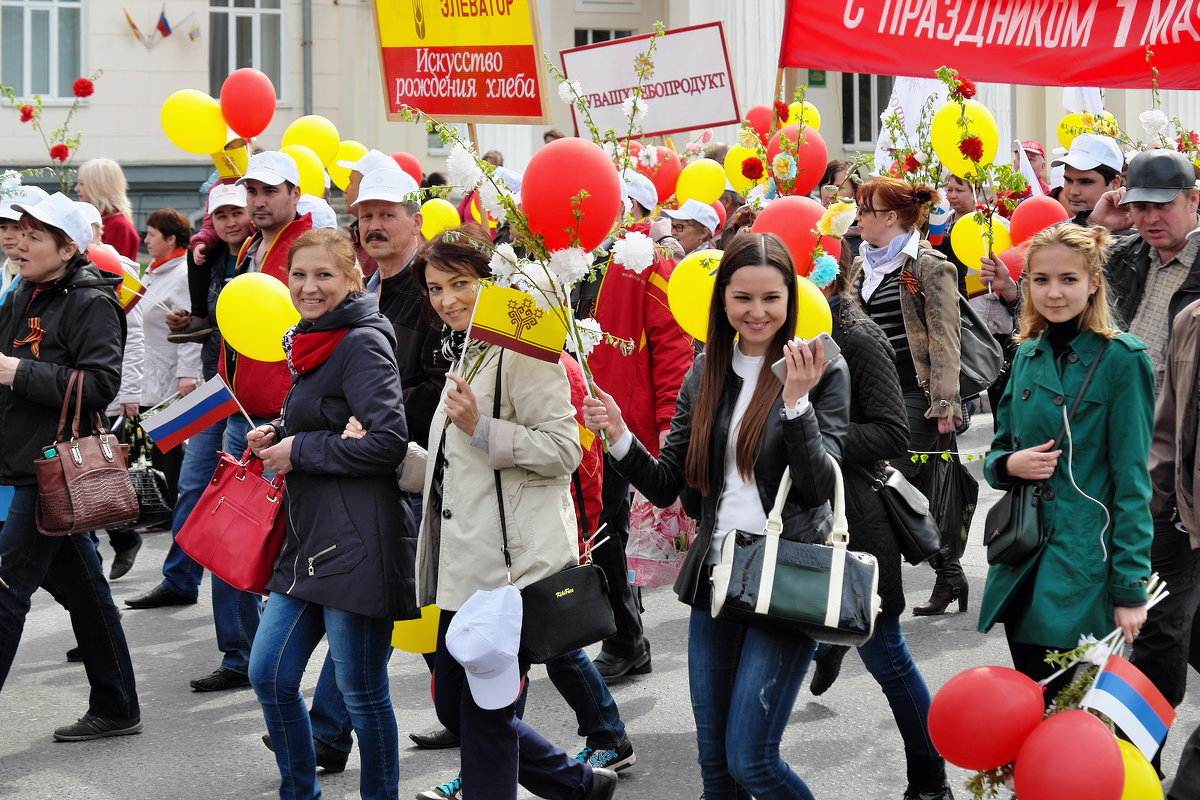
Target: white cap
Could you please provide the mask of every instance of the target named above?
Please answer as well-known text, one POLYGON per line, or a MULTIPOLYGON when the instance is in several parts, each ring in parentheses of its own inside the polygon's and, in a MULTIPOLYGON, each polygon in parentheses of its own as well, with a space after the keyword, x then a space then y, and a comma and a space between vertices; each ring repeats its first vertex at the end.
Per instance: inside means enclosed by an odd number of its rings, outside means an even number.
POLYGON ((49 195, 39 187, 28 185, 16 185, 0 194, 0 218, 14 221, 19 220, 21 213, 12 210, 13 204, 35 205, 46 199, 49 195))
POLYGON ((246 174, 237 180, 237 185, 242 185, 248 180, 257 180, 269 185, 278 185, 286 180, 294 186, 300 186, 299 170, 294 159, 286 153, 279 151, 264 151, 252 156, 249 161, 246 174))
POLYGON ((21 214, 28 214, 46 225, 57 228, 67 234, 78 246, 81 251, 86 250, 93 240, 91 227, 74 201, 58 191, 36 204, 13 203, 12 209, 21 214))
POLYGON ((653 212, 658 204, 658 198, 657 191, 651 181, 643 175, 631 169, 626 169, 622 173, 624 195, 636 202, 649 212, 653 212))
POLYGON ((509 168, 501 166, 495 168, 493 174, 503 182, 513 194, 520 193, 523 181, 523 176, 519 173, 509 168))
POLYGON ((419 186, 409 174, 397 168, 383 168, 373 170, 365 174, 360 184, 358 196, 354 206, 370 200, 378 200, 398 203, 419 202, 419 186))
POLYGON ((86 203, 81 200, 76 200, 75 205, 79 208, 79 212, 87 222, 88 225, 104 225, 104 217, 100 216, 100 210, 90 203, 86 203))
POLYGON ((305 194, 300 197, 297 206, 297 213, 302 216, 307 213, 312 214, 312 229, 328 228, 337 230, 338 226, 336 212, 324 199, 311 195, 305 194))
POLYGON ((352 171, 356 171, 364 175, 375 170, 387 168, 395 170, 400 170, 398 163, 390 156, 375 149, 371 149, 355 161, 344 160, 337 162, 338 166, 352 171))
POLYGON ((492 710, 504 708, 514 703, 520 694, 521 678, 518 661, 523 613, 520 592, 514 585, 507 585, 491 591, 477 590, 462 606, 454 616, 446 632, 446 650, 463 666, 474 701, 481 709, 492 710))
POLYGON ((1114 138, 1097 134, 1085 133, 1076 137, 1066 155, 1052 162, 1050 166, 1066 165, 1084 171, 1093 170, 1100 165, 1108 166, 1119 173, 1124 168, 1125 162, 1122 151, 1114 138))
POLYGON ((1065 166, 1060 164, 1051 168, 1049 185, 1051 189, 1063 187, 1065 183, 1065 166))
POLYGON ((708 229, 714 236, 720 224, 719 218, 714 208, 695 199, 689 199, 677 210, 664 210, 663 213, 670 218, 678 220, 690 220, 697 221, 708 229))
POLYGON ((247 206, 247 197, 245 187, 239 184, 223 184, 217 183, 210 189, 207 204, 207 211, 210 215, 216 210, 224 206, 232 206, 242 208, 247 206))

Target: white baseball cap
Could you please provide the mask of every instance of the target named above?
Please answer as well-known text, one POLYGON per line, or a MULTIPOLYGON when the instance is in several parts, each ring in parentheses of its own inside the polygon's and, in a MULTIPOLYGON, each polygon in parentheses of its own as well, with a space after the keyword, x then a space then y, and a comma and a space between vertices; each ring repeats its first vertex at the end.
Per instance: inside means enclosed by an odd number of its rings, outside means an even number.
POLYGON ((398 203, 419 202, 419 186, 409 174, 397 168, 382 168, 370 171, 364 175, 360 184, 358 197, 353 205, 357 206, 365 201, 378 200, 398 203))
POLYGON ((103 221, 102 216, 98 209, 91 203, 83 201, 75 201, 77 207, 89 225, 103 225, 103 221))
POLYGON ((19 220, 21 213, 12 210, 13 204, 35 205, 46 199, 49 195, 39 187, 28 185, 16 185, 0 194, 0 218, 15 221, 19 220))
POLYGON ((720 220, 714 208, 695 199, 689 199, 677 210, 664 210, 663 214, 673 219, 680 220, 691 220, 699 222, 715 235, 717 229, 720 225, 720 220))
POLYGON ((300 197, 297 206, 297 213, 302 216, 307 213, 312 215, 312 229, 328 228, 337 230, 338 226, 336 212, 325 200, 316 196, 305 194, 300 197))
POLYGON ((392 157, 377 150, 373 149, 368 151, 358 159, 354 161, 344 160, 337 162, 338 166, 365 175, 370 172, 380 169, 388 168, 399 171, 400 167, 392 157))
POLYGON ((217 183, 210 189, 207 204, 207 211, 210 215, 216 210, 224 206, 232 206, 242 208, 247 207, 247 197, 245 187, 239 184, 223 184, 217 183))
POLYGON ((257 180, 269 185, 278 185, 285 181, 295 186, 300 186, 299 170, 293 158, 282 151, 264 151, 252 156, 249 161, 246 173, 235 182, 239 185, 243 185, 247 180, 257 180))
POLYGON ((650 212, 654 211, 658 204, 658 198, 657 191, 651 181, 643 175, 631 169, 625 169, 622 174, 624 195, 636 202, 650 212))
POLYGON ((520 591, 515 586, 507 585, 491 591, 477 590, 462 606, 449 624, 446 634, 446 650, 463 666, 474 701, 481 709, 492 710, 504 708, 514 703, 520 694, 521 678, 518 660, 523 615, 520 591))
POLYGON ((33 204, 14 203, 12 209, 20 214, 27 214, 47 225, 63 231, 76 243, 81 251, 86 250, 93 240, 91 227, 74 201, 60 192, 56 192, 40 202, 33 204))
POLYGON ((1100 165, 1108 166, 1117 172, 1121 172, 1125 163, 1123 154, 1115 139, 1098 134, 1084 133, 1076 137, 1066 155, 1052 162, 1050 166, 1066 165, 1081 170, 1093 170, 1100 165))

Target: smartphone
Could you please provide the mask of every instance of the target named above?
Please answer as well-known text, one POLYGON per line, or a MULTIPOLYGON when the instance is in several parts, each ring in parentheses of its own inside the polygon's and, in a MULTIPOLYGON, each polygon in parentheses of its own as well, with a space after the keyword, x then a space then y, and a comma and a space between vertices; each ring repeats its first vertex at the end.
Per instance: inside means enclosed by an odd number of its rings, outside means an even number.
MULTIPOLYGON (((823 346, 824 359, 826 363, 840 354, 840 348, 829 333, 822 332, 810 342, 821 342, 823 346)), ((772 371, 781 382, 786 381, 787 371, 786 357, 778 360, 772 366, 772 371)), ((799 343, 809 343, 808 340, 798 337, 792 341, 799 343)))

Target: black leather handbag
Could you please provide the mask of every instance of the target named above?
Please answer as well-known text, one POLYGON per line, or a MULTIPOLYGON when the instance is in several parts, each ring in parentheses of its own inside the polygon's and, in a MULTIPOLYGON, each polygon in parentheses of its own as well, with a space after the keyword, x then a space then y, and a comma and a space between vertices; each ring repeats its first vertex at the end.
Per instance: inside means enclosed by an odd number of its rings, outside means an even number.
POLYGON ((797 542, 782 538, 782 513, 791 484, 790 470, 785 472, 763 531, 729 530, 722 545, 721 558, 712 571, 712 617, 788 634, 802 633, 815 641, 841 645, 860 646, 870 639, 881 602, 878 593, 878 566, 873 555, 848 550, 849 536, 845 514, 843 479, 836 461, 830 456, 835 472, 835 493, 832 504, 833 526, 825 544, 797 542))
POLYGON ((857 467, 879 497, 889 521, 901 555, 908 564, 916 565, 928 560, 941 550, 941 532, 936 519, 930 511, 930 505, 924 494, 907 480, 905 476, 893 467, 886 466, 882 478, 874 475, 864 468, 857 467))

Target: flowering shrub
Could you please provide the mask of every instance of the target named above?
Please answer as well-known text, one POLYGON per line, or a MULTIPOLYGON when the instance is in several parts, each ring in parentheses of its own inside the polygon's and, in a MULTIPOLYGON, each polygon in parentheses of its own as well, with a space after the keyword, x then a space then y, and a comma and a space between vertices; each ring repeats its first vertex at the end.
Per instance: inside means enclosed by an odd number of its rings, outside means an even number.
POLYGON ((95 81, 102 73, 98 70, 89 77, 81 77, 75 80, 72 86, 74 100, 68 110, 62 124, 47 133, 42 123, 44 112, 43 100, 40 95, 34 95, 31 103, 22 103, 12 87, 0 83, 0 93, 16 107, 21 123, 29 123, 42 138, 50 162, 49 166, 27 171, 33 173, 52 172, 58 177, 60 188, 64 193, 69 193, 74 183, 75 171, 68 164, 79 148, 82 137, 81 133, 71 133, 70 123, 83 100, 93 95, 95 90, 95 81))

